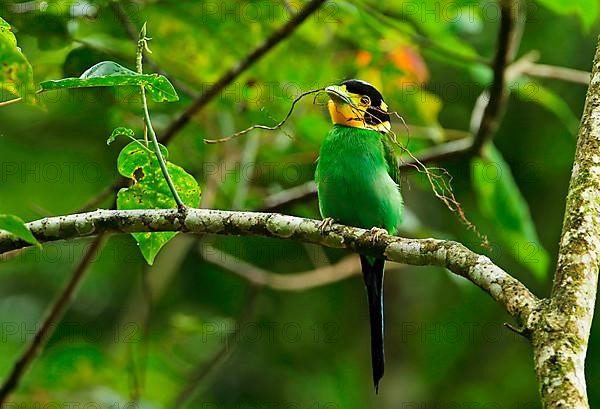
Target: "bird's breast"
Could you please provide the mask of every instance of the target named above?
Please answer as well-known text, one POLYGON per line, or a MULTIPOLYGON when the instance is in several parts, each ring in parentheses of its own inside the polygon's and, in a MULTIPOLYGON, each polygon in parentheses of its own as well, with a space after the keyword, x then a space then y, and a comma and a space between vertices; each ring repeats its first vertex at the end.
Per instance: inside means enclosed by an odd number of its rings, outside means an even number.
POLYGON ((392 180, 387 171, 386 163, 378 136, 369 139, 365 138, 359 140, 361 134, 344 139, 334 138, 323 144, 317 168, 316 179, 321 213, 323 217, 331 217, 342 223, 364 228, 379 227, 395 232, 400 220, 402 200, 397 184, 392 180))

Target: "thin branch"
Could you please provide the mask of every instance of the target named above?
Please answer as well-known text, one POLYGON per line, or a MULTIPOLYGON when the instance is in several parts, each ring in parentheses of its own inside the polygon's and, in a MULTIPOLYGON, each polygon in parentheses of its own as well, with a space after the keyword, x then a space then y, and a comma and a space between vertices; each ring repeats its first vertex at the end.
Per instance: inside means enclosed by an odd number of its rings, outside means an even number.
POLYGON ((208 246, 201 243, 198 247, 198 251, 205 260, 237 275, 255 285, 267 287, 275 290, 286 291, 301 291, 330 284, 336 282, 344 280, 361 272, 361 267, 358 258, 354 256, 349 256, 344 258, 336 264, 324 266, 310 271, 291 274, 278 274, 267 271, 235 257, 212 246, 208 246))
POLYGON ((507 90, 505 72, 512 59, 512 55, 518 46, 513 41, 515 34, 515 28, 519 19, 517 12, 523 7, 516 7, 511 0, 500 0, 501 17, 497 40, 496 49, 493 65, 493 79, 489 91, 488 102, 484 110, 479 126, 475 135, 471 149, 474 154, 479 154, 482 148, 490 137, 494 135, 498 127, 504 112, 507 99, 507 90))
MULTIPOLYGON (((27 227, 41 243, 85 237, 105 233, 122 233, 168 231, 176 231, 208 234, 256 236, 295 240, 323 245, 329 247, 341 248, 402 263, 416 265, 434 265, 443 267, 472 281, 504 306, 511 315, 521 321, 527 318, 537 303, 537 299, 524 285, 494 264, 486 257, 473 252, 458 242, 430 239, 410 239, 382 234, 376 236, 368 230, 339 225, 335 225, 326 233, 321 232, 321 221, 271 213, 225 211, 208 209, 189 209, 183 214, 175 209, 123 210, 98 210, 93 212, 47 218, 27 223, 27 227)), ((0 254, 32 245, 6 232, 0 232, 0 254)))
MULTIPOLYGON (((419 154, 418 158, 420 162, 424 164, 467 155, 467 156, 478 155, 485 144, 496 132, 502 117, 506 103, 507 97, 506 72, 517 47, 520 36, 515 31, 515 27, 522 28, 517 22, 522 18, 516 14, 522 7, 513 7, 512 1, 504 0, 500 2, 501 14, 500 26, 498 31, 496 51, 493 64, 493 79, 488 91, 478 98, 472 117, 475 124, 472 138, 465 138, 432 147, 419 154)), ((403 170, 409 169, 415 166, 416 160, 407 160, 399 167, 403 170)))
POLYGON ((230 83, 236 79, 241 74, 266 54, 274 47, 293 33, 297 27, 301 24, 323 4, 327 0, 311 0, 296 14, 285 24, 276 31, 234 66, 227 71, 210 87, 193 102, 165 131, 159 141, 166 143, 170 141, 178 132, 190 122, 194 115, 216 96, 230 83))
POLYGON ((317 190, 315 182, 311 180, 300 185, 278 192, 266 197, 262 205, 258 210, 263 211, 278 211, 285 207, 293 205, 293 204, 302 202, 309 198, 315 197, 317 190))
MULTIPOLYGON (((284 208, 291 206, 298 203, 302 203, 309 199, 314 197, 317 193, 316 184, 312 180, 299 185, 267 196, 258 210, 263 211, 279 211, 284 208)), ((453 132, 453 135, 461 138, 432 147, 419 154, 418 159, 422 164, 426 164, 443 160, 463 154, 469 151, 472 145, 472 139, 467 131, 451 130, 444 130, 444 132, 453 132)), ((400 169, 406 171, 415 170, 416 162, 408 157, 406 160, 401 161, 400 169)), ((415 129, 420 130, 424 128, 419 127, 415 129)))
POLYGON ((231 140, 246 134, 256 129, 270 130, 271 131, 280 129, 287 121, 289 119, 293 112, 296 104, 305 96, 321 92, 325 89, 321 88, 304 92, 300 94, 293 100, 288 112, 284 118, 274 126, 270 126, 264 125, 259 124, 253 125, 245 129, 228 136, 217 139, 204 139, 204 142, 208 144, 215 144, 227 142, 231 140))
POLYGON ((590 83, 591 76, 590 72, 564 67, 541 64, 531 64, 523 70, 523 73, 531 76, 555 79, 587 85, 590 83))
MULTIPOLYGON (((434 146, 423 151, 418 154, 418 161, 423 164, 427 164, 444 160, 460 156, 471 152, 473 144, 473 138, 465 138, 434 146)), ((409 170, 414 169, 414 167, 418 162, 410 158, 401 161, 400 170, 409 170)))
POLYGON ((0 405, 5 404, 9 396, 18 386, 22 378, 28 369, 30 365, 45 345, 48 339, 53 332, 56 325, 61 319, 74 296, 84 276, 86 271, 104 242, 105 234, 99 234, 91 243, 63 289, 59 294, 57 299, 52 303, 48 312, 39 329, 30 343, 15 363, 10 373, 0 389, 0 405))
POLYGON ((0 102, 0 107, 8 106, 9 105, 23 101, 21 97, 18 98, 6 101, 0 102))
MULTIPOLYGON (((428 126, 408 125, 408 133, 411 139, 415 138, 419 138, 437 141, 441 140, 448 141, 453 141, 472 137, 471 133, 465 130, 442 128, 433 126, 429 127, 428 126)), ((392 126, 398 125, 403 127, 405 124, 398 121, 392 121, 392 126)))
POLYGON ((590 72, 564 67, 536 63, 540 58, 540 54, 536 49, 528 52, 507 68, 506 75, 507 81, 510 83, 517 79, 520 75, 527 75, 535 77, 548 78, 588 85, 592 76, 590 72))

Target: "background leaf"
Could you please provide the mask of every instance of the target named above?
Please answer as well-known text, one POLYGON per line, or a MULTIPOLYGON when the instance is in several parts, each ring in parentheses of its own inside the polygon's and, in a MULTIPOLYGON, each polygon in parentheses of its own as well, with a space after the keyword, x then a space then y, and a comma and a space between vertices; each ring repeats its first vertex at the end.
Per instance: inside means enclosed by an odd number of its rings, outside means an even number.
POLYGON ((43 91, 66 88, 102 87, 117 86, 138 86, 143 85, 147 91, 149 96, 156 102, 171 102, 178 101, 179 98, 173 86, 166 77, 156 74, 139 74, 112 61, 103 61, 91 67, 87 70, 78 78, 68 78, 57 80, 44 81, 40 85, 43 91))
POLYGON ((0 230, 4 230, 32 244, 39 244, 38 240, 35 238, 31 232, 26 226, 24 221, 18 217, 13 215, 0 215, 0 230))
POLYGON ((495 225, 496 230, 504 245, 521 264, 529 269, 540 279, 546 278, 549 262, 549 257, 539 240, 528 206, 513 178, 510 168, 500 153, 493 145, 488 145, 483 158, 474 158, 471 163, 473 183, 480 210, 495 225))
MULTIPOLYGON (((117 201, 117 208, 122 210, 131 209, 175 208, 176 204, 162 173, 155 155, 146 151, 137 142, 130 142, 120 153, 117 162, 118 171, 124 176, 132 179, 134 183, 131 187, 122 189, 118 192, 117 201)), ((200 189, 195 179, 182 168, 167 161, 167 167, 176 188, 183 202, 189 207, 197 207, 199 203, 200 189)), ((173 232, 161 232, 159 233, 136 233, 132 234, 138 243, 141 251, 148 264, 152 265, 156 255, 167 242, 177 234, 173 232)), ((168 153, 165 147, 161 146, 161 150, 165 159, 168 153)))
POLYGON ((558 14, 565 15, 577 15, 581 21, 582 25, 585 30, 590 30, 590 29, 597 18, 600 7, 597 0, 578 0, 574 1, 570 0, 537 0, 538 3, 558 14))
POLYGON ((537 82, 526 78, 522 78, 515 82, 514 88, 516 95, 523 99, 523 100, 536 103, 556 116, 574 137, 576 135, 579 127, 579 120, 570 107, 561 97, 553 91, 537 82))
POLYGON ((35 87, 33 83, 33 76, 32 67, 17 45, 17 42, 9 24, 0 17, 0 90, 6 91, 18 97, 21 97, 26 103, 36 104, 35 87))

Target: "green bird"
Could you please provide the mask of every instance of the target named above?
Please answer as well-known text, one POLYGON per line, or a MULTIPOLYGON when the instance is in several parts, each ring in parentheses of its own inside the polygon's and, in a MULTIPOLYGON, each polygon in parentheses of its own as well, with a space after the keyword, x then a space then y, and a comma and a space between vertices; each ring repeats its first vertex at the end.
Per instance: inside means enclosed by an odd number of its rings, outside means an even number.
MULTIPOLYGON (((388 108, 380 92, 370 84, 361 80, 351 79, 334 86, 326 87, 329 98, 328 109, 334 125, 322 143, 315 174, 320 212, 323 219, 321 226, 325 228, 334 222, 372 230, 376 235, 384 232, 395 234, 402 220, 403 201, 399 187, 400 179, 398 161, 385 134, 391 130, 388 108)), ((383 303, 384 259, 360 255, 362 270, 368 298, 371 333, 371 350, 373 377, 376 394, 384 371, 384 336, 383 303)))

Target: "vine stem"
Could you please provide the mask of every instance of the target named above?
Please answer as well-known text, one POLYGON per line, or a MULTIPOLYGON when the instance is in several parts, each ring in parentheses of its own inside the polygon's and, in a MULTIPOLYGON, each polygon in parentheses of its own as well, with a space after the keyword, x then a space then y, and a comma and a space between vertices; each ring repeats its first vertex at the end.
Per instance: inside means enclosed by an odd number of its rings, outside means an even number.
MULTIPOLYGON (((184 209, 186 207, 179 195, 168 172, 167 166, 161 152, 159 143, 151 122, 144 85, 141 85, 140 88, 143 110, 145 126, 145 136, 146 132, 150 135, 155 153, 163 175, 174 199, 179 209, 184 209)), ((146 36, 146 24, 145 22, 141 29, 136 56, 136 67, 139 74, 143 74, 143 53, 144 49, 150 52, 146 42, 151 39, 146 36)))
POLYGON ((147 100, 144 88, 142 85, 141 90, 142 102, 144 110, 144 118, 147 129, 152 141, 153 147, 162 172, 177 205, 181 209, 186 207, 179 195, 168 172, 165 160, 164 159, 160 150, 160 146, 157 139, 156 134, 152 126, 147 104, 147 100))

